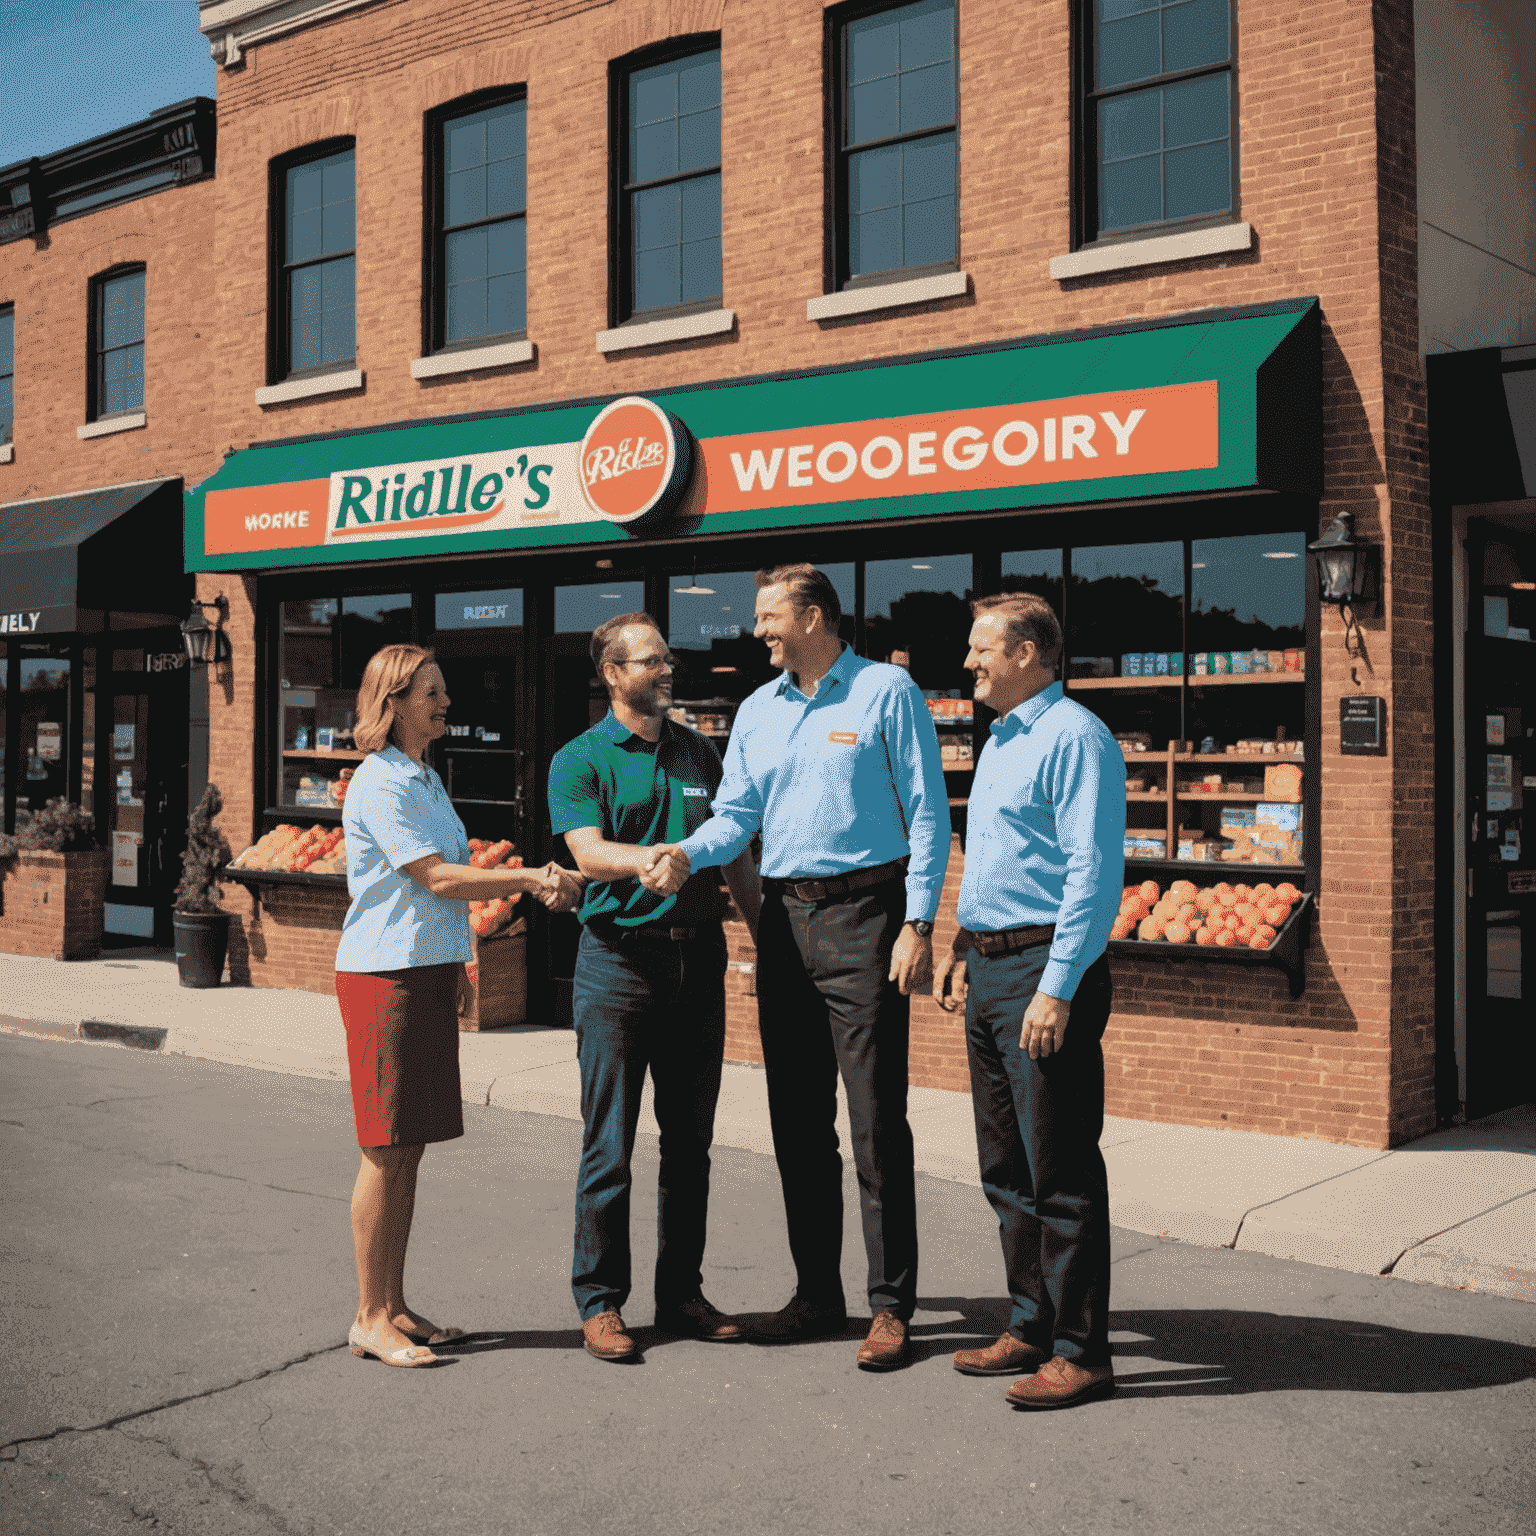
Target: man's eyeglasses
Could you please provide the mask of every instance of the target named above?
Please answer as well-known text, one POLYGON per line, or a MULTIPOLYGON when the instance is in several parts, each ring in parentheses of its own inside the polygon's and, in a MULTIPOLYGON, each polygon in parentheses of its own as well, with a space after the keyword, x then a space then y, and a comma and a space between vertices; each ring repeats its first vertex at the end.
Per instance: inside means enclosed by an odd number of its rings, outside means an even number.
POLYGON ((655 673, 665 669, 676 669, 680 663, 680 658, 669 651, 663 655, 615 660, 614 664, 625 666, 638 666, 650 673, 655 673))

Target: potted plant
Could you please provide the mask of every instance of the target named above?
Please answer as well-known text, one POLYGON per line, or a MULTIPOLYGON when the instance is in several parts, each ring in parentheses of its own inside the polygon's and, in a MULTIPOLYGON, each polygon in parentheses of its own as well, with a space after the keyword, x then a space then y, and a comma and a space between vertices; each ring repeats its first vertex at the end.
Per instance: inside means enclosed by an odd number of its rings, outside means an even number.
POLYGON ((221 891, 217 876, 231 858, 230 844, 214 821, 222 809, 222 798, 217 786, 210 782, 190 818, 182 874, 174 897, 172 918, 180 984, 185 987, 208 988, 220 985, 228 946, 230 914, 219 907, 221 891))
POLYGON ((94 817, 61 797, 30 815, 27 823, 15 837, 0 837, 0 951, 65 960, 92 958, 100 952, 108 856, 94 841, 94 817))

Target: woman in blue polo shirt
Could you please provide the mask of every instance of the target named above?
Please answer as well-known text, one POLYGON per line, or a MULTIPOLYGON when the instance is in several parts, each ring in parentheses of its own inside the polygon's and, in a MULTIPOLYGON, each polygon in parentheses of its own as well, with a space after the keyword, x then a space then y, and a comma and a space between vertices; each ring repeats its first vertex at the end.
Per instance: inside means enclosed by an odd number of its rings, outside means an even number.
POLYGON ((532 892, 554 910, 575 907, 582 889, 574 877, 551 864, 541 870, 472 868, 466 834, 438 776, 423 760, 427 746, 445 733, 448 698, 442 674, 427 650, 398 644, 377 652, 367 664, 358 696, 356 742, 367 754, 351 781, 344 808, 350 904, 336 955, 337 991, 347 1035, 349 1068, 361 1163, 350 1206, 359 1278, 359 1306, 348 1337, 352 1354, 399 1366, 429 1365, 436 1359, 428 1345, 449 1342, 462 1330, 437 1328, 406 1305, 402 1281, 418 1171, 425 1144, 463 1135, 456 1004, 472 952, 467 901, 532 892))

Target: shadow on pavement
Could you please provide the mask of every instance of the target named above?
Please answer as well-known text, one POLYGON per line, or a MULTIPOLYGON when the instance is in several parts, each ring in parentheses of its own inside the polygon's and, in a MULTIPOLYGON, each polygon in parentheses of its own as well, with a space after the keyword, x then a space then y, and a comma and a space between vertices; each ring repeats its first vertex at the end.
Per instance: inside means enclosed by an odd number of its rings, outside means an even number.
MULTIPOLYGON (((1296 1390, 1326 1390, 1409 1394, 1474 1390, 1536 1378, 1536 1348, 1466 1335, 1419 1332, 1357 1321, 1226 1309, 1113 1310, 1110 1333, 1139 1335, 1138 1339, 1112 1342, 1119 1388, 1136 1397, 1235 1395, 1296 1390)), ((1008 1324, 1008 1303, 996 1298, 928 1297, 919 1301, 920 1312, 960 1312, 960 1321, 918 1322, 913 1329, 914 1361, 992 1342, 1008 1324)))

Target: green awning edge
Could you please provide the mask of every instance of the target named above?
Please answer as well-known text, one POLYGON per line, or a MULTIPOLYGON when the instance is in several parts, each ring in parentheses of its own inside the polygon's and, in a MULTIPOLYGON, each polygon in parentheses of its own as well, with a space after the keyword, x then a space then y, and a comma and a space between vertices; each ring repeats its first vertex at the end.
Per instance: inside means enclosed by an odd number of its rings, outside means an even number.
MULTIPOLYGON (((1028 337, 970 349, 650 391, 702 438, 796 426, 849 420, 847 376, 857 374, 861 417, 873 418, 1216 378, 1220 384, 1221 465, 1215 469, 821 505, 710 516, 701 526, 718 533, 1008 508, 1035 509, 1095 502, 1256 490, 1317 496, 1322 486, 1321 389, 1321 309, 1316 296, 1250 306, 1190 312, 1158 321, 1028 337)), ((187 571, 262 569, 358 562, 359 551, 334 545, 203 556, 203 493, 318 478, 349 469, 529 444, 578 440, 609 395, 588 400, 543 403, 491 413, 420 419, 356 432, 322 434, 251 445, 186 494, 184 550, 187 571)), ((368 551, 367 562, 613 543, 623 529, 595 520, 591 525, 423 537, 368 551)))

